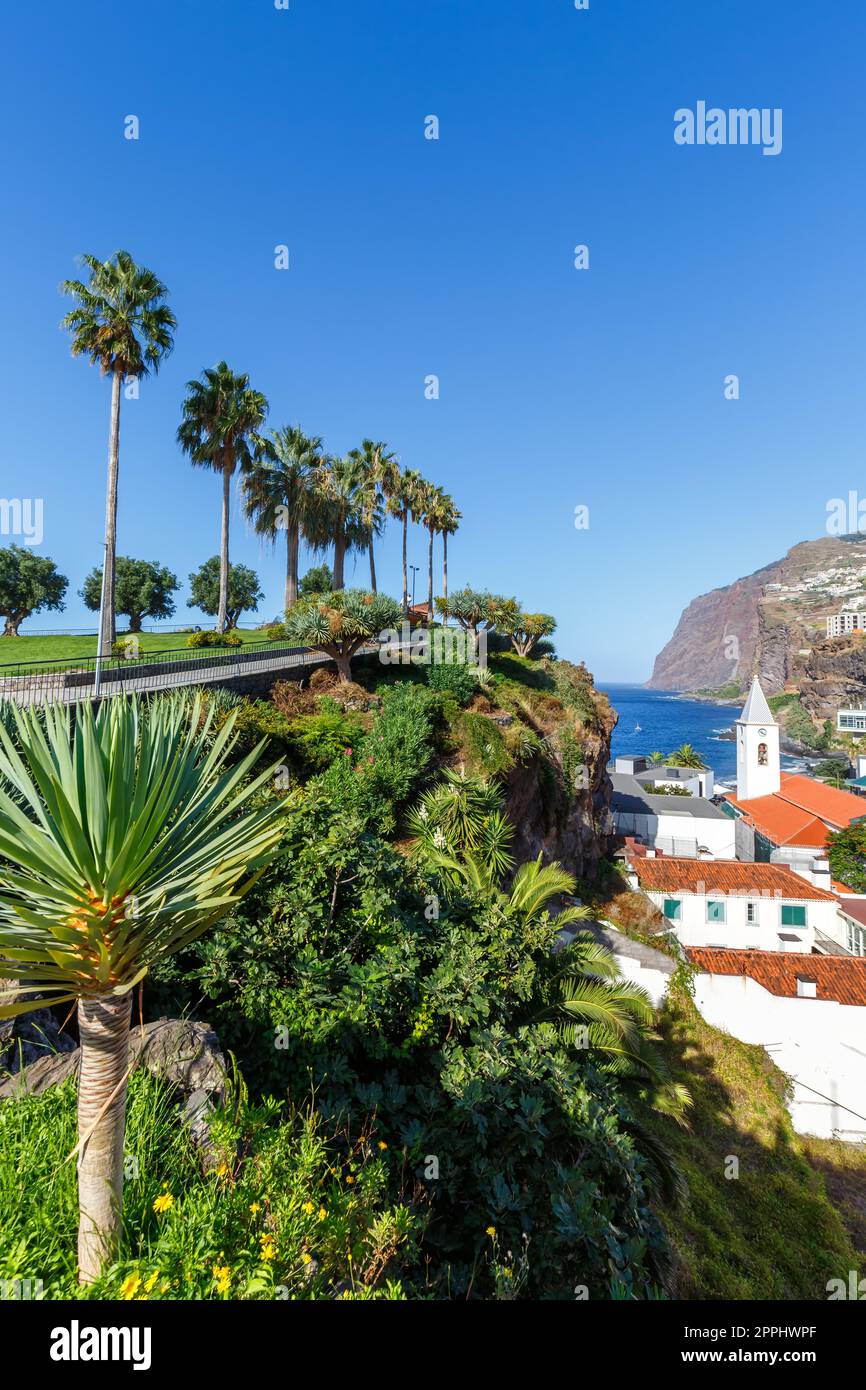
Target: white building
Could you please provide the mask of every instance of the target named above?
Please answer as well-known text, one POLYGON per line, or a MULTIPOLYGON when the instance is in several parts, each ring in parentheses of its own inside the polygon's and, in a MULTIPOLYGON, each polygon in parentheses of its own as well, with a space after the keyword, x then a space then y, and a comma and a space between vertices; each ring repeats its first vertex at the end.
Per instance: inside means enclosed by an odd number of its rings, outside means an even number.
POLYGON ((793 1080, 792 1096, 788 1104, 795 1129, 801 1133, 862 1143, 866 1137, 866 960, 834 956, 799 955, 775 952, 697 949, 686 952, 698 972, 695 978, 695 1003, 706 1021, 746 1043, 762 1045, 780 1069, 793 1080))
POLYGON ((623 837, 634 837, 649 848, 670 855, 711 859, 717 858, 728 859, 734 857, 736 829, 734 820, 707 798, 694 795, 657 794, 645 788, 635 776, 614 771, 611 775, 613 791, 610 807, 615 835, 623 837))
POLYGON ((854 631, 866 629, 866 613, 844 611, 839 614, 827 617, 826 621, 828 638, 844 635, 854 631))
POLYGON ((786 867, 774 864, 635 857, 628 863, 633 885, 645 892, 665 918, 671 931, 684 946, 775 952, 810 953, 816 947, 816 936, 840 942, 845 937, 837 897, 786 867))
POLYGON ((736 723, 737 777, 737 800, 749 800, 778 793, 781 785, 779 726, 773 716, 756 676, 742 712, 736 723))

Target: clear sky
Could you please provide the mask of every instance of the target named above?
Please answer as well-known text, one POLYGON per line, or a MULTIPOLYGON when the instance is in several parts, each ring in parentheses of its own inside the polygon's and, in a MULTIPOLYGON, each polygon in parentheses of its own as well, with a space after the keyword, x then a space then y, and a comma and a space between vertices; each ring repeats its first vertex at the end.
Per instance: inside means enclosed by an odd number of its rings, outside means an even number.
MULTIPOLYGON (((75 592, 102 553, 109 388, 96 369, 70 357, 58 282, 77 273, 76 253, 128 250, 166 282, 179 323, 174 356, 122 411, 118 552, 168 563, 182 578, 218 549, 220 493, 217 477, 191 468, 174 443, 185 381, 223 357, 269 397, 271 424, 298 423, 341 453, 371 435, 454 495, 465 519, 449 550, 449 583, 492 588, 559 617, 558 649, 605 680, 643 680, 689 599, 779 557, 793 542, 823 534, 828 499, 866 485, 864 474, 864 56, 866 8, 861 0, 591 0, 588 11, 557 0, 292 0, 286 12, 269 0, 148 0, 148 4, 47 0, 6 10, 1 94, 3 215, 1 374, 5 396, 0 495, 45 498, 45 550, 71 579, 67 611, 32 619, 30 629, 94 624, 75 592), (759 147, 675 145, 674 110, 708 106, 783 108, 783 152, 770 158, 759 147), (590 246, 590 270, 573 268, 574 245, 590 246), (291 269, 274 269, 274 246, 289 245, 291 269), (724 378, 739 375, 740 400, 724 399, 724 378), (124 139, 125 116, 140 118, 140 140, 124 139), (427 375, 440 376, 440 400, 424 399, 427 375), (440 140, 424 139, 426 116, 439 116, 440 140), (575 506, 589 506, 589 529, 574 528, 575 506)), ((267 593, 262 618, 280 610, 285 554, 261 549, 235 505, 231 557, 257 567, 267 593)), ((400 592, 399 533, 393 527, 379 556, 380 586, 400 592)), ((424 568, 425 539, 416 531, 409 558, 424 568)))

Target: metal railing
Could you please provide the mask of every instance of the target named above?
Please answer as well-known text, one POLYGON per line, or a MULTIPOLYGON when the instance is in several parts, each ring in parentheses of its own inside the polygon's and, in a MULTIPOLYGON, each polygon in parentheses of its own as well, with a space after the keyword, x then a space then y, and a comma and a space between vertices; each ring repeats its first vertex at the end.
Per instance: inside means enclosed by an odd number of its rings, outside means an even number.
MULTIPOLYGON (((178 649, 142 654, 134 658, 104 657, 99 660, 99 690, 95 690, 97 657, 14 663, 0 666, 0 702, 7 700, 22 705, 53 703, 71 703, 119 694, 148 692, 201 684, 218 683, 241 676, 328 663, 330 658, 319 650, 268 641, 257 643, 245 643, 242 648, 178 649)), ((374 644, 361 648, 358 655, 378 649, 374 644)))

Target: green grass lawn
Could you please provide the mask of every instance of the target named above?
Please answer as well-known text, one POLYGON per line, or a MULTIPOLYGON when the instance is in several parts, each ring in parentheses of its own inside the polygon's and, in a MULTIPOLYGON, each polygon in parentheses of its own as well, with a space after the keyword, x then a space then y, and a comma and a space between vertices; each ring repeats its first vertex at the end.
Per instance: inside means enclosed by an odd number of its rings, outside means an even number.
MULTIPOLYGON (((73 664, 80 659, 96 656, 96 636, 22 636, 16 637, 0 637, 0 667, 14 663, 31 663, 61 661, 73 664)), ((189 656, 215 655, 220 649, 187 649, 188 633, 143 633, 138 635, 142 653, 179 651, 189 656)), ((263 632, 256 630, 239 630, 244 643, 266 640, 263 632)), ((127 634, 118 631, 119 638, 127 634)))

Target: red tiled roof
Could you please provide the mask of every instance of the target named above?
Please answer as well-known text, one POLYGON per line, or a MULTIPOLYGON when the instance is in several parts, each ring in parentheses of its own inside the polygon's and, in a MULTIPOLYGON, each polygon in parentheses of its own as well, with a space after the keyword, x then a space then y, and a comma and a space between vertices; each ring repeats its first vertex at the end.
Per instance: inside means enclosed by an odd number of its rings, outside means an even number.
POLYGON ((714 892, 726 894, 770 896, 792 900, 836 901, 834 894, 815 886, 803 877, 783 866, 761 863, 747 863, 730 860, 707 860, 676 858, 634 860, 631 866, 638 877, 641 887, 647 891, 699 893, 714 892))
POLYGON ((713 948, 687 948, 687 955, 700 971, 714 975, 748 976, 776 997, 797 998, 797 977, 816 981, 816 999, 831 1000, 849 1006, 866 1007, 866 958, 831 956, 778 951, 732 950, 713 948))
POLYGON ((839 905, 842 912, 860 924, 866 925, 866 899, 860 898, 842 898, 839 905))
POLYGON ((861 797, 800 774, 782 773, 780 793, 785 799, 816 815, 836 827, 841 828, 860 818, 866 817, 866 808, 861 797))
POLYGON ((864 799, 799 774, 781 773, 779 792, 768 796, 743 800, 730 793, 726 799, 743 812, 750 823, 776 845, 797 845, 820 847, 826 845, 828 826, 831 830, 843 828, 855 820, 866 817, 864 799))

